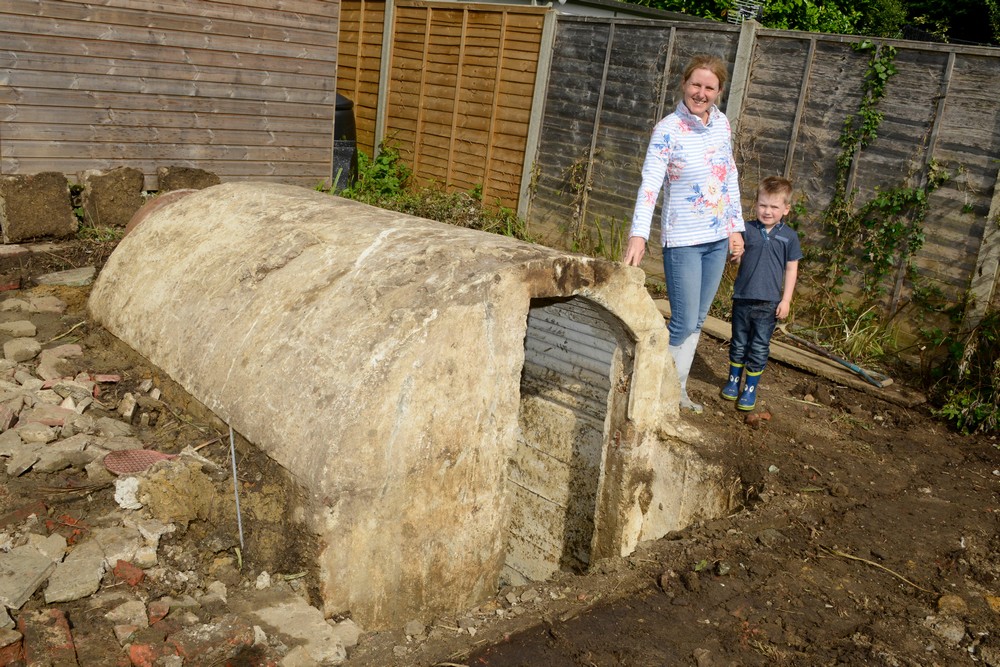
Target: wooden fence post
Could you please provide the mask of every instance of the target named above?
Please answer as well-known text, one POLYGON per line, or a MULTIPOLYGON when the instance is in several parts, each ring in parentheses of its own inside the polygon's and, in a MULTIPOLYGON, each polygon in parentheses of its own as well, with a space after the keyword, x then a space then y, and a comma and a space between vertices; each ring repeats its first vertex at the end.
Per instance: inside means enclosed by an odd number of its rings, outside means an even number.
POLYGON ((729 95, 725 111, 735 136, 743 109, 744 102, 751 71, 753 50, 755 45, 757 29, 761 26, 756 21, 751 20, 742 22, 729 95))
POLYGON ((527 222, 529 211, 533 176, 540 140, 541 129, 543 124, 549 77, 553 52, 557 22, 557 12, 550 10, 545 15, 543 22, 531 109, 526 139, 518 203, 518 216, 527 222))
POLYGON ((1000 172, 998 172, 990 207, 976 264, 970 283, 970 293, 972 304, 965 317, 963 324, 963 331, 970 331, 982 321, 997 295, 998 283, 1000 279, 1000 172))
POLYGON ((395 0, 385 0, 385 9, 383 21, 383 36, 380 60, 378 91, 375 120, 372 157, 377 157, 382 141, 384 140, 387 121, 387 111, 391 70, 392 50, 395 31, 395 0))

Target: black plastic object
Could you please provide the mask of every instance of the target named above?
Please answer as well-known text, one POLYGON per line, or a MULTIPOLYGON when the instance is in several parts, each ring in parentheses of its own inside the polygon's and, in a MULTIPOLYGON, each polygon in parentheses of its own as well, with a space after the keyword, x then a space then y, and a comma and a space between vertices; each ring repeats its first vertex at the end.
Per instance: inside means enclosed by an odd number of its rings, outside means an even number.
POLYGON ((357 176, 358 166, 358 156, 356 138, 356 128, 353 108, 354 102, 337 92, 334 123, 334 139, 331 181, 333 185, 332 190, 337 193, 353 184, 357 176))

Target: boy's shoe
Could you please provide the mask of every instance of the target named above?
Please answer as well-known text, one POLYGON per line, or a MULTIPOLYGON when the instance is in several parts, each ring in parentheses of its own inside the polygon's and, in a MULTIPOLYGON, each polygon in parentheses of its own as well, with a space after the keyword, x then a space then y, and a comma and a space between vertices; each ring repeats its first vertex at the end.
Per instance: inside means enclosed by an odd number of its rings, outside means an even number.
POLYGON ((737 409, 744 411, 748 411, 753 410, 756 404, 757 388, 763 370, 756 373, 747 371, 744 387, 737 401, 737 409))
POLYGON ((740 382, 742 378, 743 368, 743 364, 736 364, 731 362, 730 366, 728 382, 722 389, 720 393, 725 400, 736 401, 740 394, 740 382))

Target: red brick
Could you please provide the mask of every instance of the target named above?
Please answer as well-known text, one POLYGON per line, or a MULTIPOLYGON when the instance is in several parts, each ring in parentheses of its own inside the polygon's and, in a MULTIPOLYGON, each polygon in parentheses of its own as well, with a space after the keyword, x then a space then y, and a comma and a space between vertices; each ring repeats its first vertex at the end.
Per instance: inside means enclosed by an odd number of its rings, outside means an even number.
POLYGON ((145 573, 138 567, 124 560, 119 560, 113 569, 113 573, 116 578, 125 582, 134 587, 138 585, 143 580, 145 573))
POLYGON ((223 662, 239 654, 254 644, 254 632, 252 626, 244 620, 234 615, 228 615, 213 623, 189 627, 168 637, 166 643, 175 647, 177 654, 188 660, 196 658, 205 664, 214 664, 223 662))
POLYGON ((57 665, 61 667, 77 665, 76 651, 73 639, 65 613, 58 609, 42 609, 42 610, 22 612, 18 619, 18 629, 24 637, 24 659, 27 666, 57 665))
POLYGON ((116 383, 121 380, 121 376, 117 374, 96 374, 92 376, 95 382, 104 383, 116 383))
POLYGON ((5 667, 21 660, 23 656, 22 641, 19 640, 0 649, 0 667, 5 667))
POLYGON ((14 524, 24 522, 30 515, 34 514, 40 517, 47 514, 47 508, 45 504, 39 500, 23 506, 7 514, 0 517, 0 528, 5 528, 14 524))
POLYGON ((169 601, 161 599, 149 603, 148 610, 149 623, 152 625, 160 621, 167 616, 170 610, 169 601))
POLYGON ((164 644, 155 645, 149 644, 133 644, 128 647, 129 659, 133 667, 154 667, 157 659, 161 657, 175 655, 174 649, 164 644))

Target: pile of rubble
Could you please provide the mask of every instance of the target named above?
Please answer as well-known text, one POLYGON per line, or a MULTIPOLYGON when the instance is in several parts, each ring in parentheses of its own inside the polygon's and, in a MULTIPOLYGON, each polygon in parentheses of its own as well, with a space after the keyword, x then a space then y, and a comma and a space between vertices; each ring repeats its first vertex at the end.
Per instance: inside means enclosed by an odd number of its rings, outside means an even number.
POLYGON ((123 375, 79 370, 85 351, 79 342, 40 341, 32 318, 61 316, 68 306, 56 296, 26 291, 0 301, 0 340, 4 340, 0 371, 0 455, 6 476, 0 500, 0 570, 0 664, 210 665, 240 658, 240 664, 335 665, 346 660, 346 650, 357 643, 361 631, 351 620, 330 621, 310 603, 302 577, 244 573, 238 549, 217 556, 208 574, 176 565, 187 562, 170 538, 220 505, 226 483, 232 494, 232 477, 225 465, 215 463, 190 446, 175 454, 156 453, 139 436, 171 414, 150 378, 118 397, 123 375), (72 483, 46 487, 54 479, 72 483))

